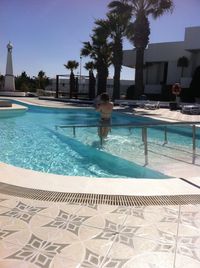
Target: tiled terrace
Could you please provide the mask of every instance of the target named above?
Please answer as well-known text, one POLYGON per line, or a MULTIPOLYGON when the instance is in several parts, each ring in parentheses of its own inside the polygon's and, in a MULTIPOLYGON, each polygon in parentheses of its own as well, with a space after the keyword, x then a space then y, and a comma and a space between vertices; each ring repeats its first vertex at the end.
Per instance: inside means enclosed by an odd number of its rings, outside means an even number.
MULTIPOLYGON (((60 202, 44 201, 30 198, 20 197, 14 194, 5 194, 5 184, 0 184, 0 268, 35 268, 41 267, 68 268, 83 267, 88 268, 111 267, 116 268, 120 267, 139 268, 200 268, 200 202, 190 202, 186 204, 144 205, 133 206, 111 205, 73 202, 60 202)), ((187 172, 187 178, 194 184, 189 184, 179 179, 155 180, 121 180, 107 179, 97 180, 86 178, 67 177, 24 170, 0 163, 0 181, 6 183, 34 189, 39 189, 55 191, 85 193, 100 193, 113 195, 117 194, 134 195, 161 195, 169 195, 179 194, 188 195, 200 195, 200 177, 196 169, 195 178, 189 178, 189 171, 193 175, 192 165, 190 170, 182 169, 183 178, 187 172)), ((173 112, 173 116, 167 110, 161 109, 156 111, 148 111, 151 115, 176 120, 182 120, 177 112, 173 112)), ((136 113, 146 113, 148 112, 138 109, 136 113)), ((51 102, 50 105, 58 105, 51 102)), ((196 115, 194 122, 198 120, 196 115)))
POLYGON ((91 204, 61 203, 39 201, 16 197, 0 194, 0 267, 20 268, 53 267, 63 268, 70 267, 83 267, 92 268, 99 267, 164 268, 200 268, 200 204, 192 205, 139 206, 118 206, 91 204))

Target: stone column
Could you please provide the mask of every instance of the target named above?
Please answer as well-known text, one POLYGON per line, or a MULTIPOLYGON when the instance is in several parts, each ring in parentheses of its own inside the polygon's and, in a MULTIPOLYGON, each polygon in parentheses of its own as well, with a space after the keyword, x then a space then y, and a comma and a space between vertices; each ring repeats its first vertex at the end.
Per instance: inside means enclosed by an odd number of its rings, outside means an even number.
POLYGON ((6 71, 5 78, 4 91, 15 91, 15 79, 13 73, 12 55, 12 50, 13 46, 10 41, 7 46, 7 51, 8 49, 7 56, 7 60, 6 71))

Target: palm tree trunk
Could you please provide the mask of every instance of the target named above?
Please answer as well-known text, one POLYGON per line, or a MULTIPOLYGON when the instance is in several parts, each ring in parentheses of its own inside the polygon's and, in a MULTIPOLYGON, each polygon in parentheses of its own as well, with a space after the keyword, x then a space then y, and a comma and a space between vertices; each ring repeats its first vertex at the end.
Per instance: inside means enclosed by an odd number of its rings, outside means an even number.
POLYGON ((136 48, 136 62, 135 79, 135 93, 134 95, 137 100, 144 92, 143 77, 143 71, 144 53, 144 48, 140 47, 141 48, 136 48))
POLYGON ((183 68, 182 66, 181 71, 181 77, 183 77, 184 66, 183 68))
POLYGON ((113 100, 121 98, 120 97, 120 79, 121 69, 123 58, 123 52, 122 37, 117 35, 114 41, 113 52, 113 58, 114 72, 114 76, 113 93, 113 100))
POLYGON ((106 90, 107 88, 107 82, 108 72, 108 68, 104 66, 101 66, 97 71, 98 75, 96 76, 98 77, 97 92, 98 95, 102 93, 108 91, 106 90))
POLYGON ((92 71, 89 71, 89 92, 88 96, 89 94, 89 99, 94 99, 95 97, 95 83, 96 81, 94 75, 92 71))
POLYGON ((121 65, 117 64, 115 67, 114 73, 114 77, 113 92, 113 100, 121 98, 120 97, 120 77, 121 69, 121 65))
POLYGON ((70 79, 70 92, 69 97, 72 98, 73 96, 73 94, 75 90, 75 78, 73 73, 71 70, 70 79))
POLYGON ((103 74, 99 74, 98 76, 98 80, 97 93, 98 95, 104 92, 106 92, 107 82, 107 77, 103 74))

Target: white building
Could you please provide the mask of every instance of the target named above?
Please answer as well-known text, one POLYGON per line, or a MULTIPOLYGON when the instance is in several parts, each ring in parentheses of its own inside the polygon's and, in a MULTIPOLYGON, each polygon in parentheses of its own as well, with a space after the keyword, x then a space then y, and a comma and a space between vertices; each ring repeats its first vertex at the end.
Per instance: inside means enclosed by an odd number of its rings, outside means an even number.
MULTIPOLYGON (((157 94, 161 93, 162 85, 171 85, 177 82, 181 83, 182 88, 188 88, 190 84, 192 77, 194 71, 196 67, 200 65, 200 26, 196 27, 189 27, 185 29, 185 36, 184 41, 177 42, 173 42, 159 43, 149 44, 144 54, 144 62, 145 66, 144 73, 144 77, 145 93, 157 94), (183 69, 183 75, 181 78, 181 67, 177 67, 177 62, 179 58, 184 56, 188 58, 189 62, 188 67, 183 69)), ((123 56, 123 65, 129 67, 135 68, 136 58, 136 53, 135 49, 131 50, 125 50, 123 56)))

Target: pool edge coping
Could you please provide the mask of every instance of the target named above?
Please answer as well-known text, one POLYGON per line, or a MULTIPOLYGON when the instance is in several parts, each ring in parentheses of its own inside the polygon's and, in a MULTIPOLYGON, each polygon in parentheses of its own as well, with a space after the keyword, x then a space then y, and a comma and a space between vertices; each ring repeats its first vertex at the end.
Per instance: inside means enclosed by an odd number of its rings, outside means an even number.
POLYGON ((67 176, 40 172, 17 167, 0 162, 0 167, 1 171, 0 176, 0 181, 8 184, 34 189, 45 190, 49 191, 62 192, 97 194, 120 195, 135 195, 139 196, 143 195, 147 196, 152 195, 173 195, 196 194, 200 194, 199 190, 193 186, 186 183, 178 178, 154 179, 145 179, 132 178, 128 179, 120 178, 95 178, 76 176, 67 176))

